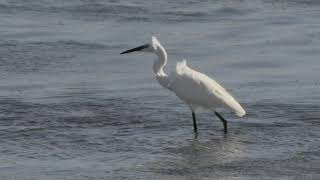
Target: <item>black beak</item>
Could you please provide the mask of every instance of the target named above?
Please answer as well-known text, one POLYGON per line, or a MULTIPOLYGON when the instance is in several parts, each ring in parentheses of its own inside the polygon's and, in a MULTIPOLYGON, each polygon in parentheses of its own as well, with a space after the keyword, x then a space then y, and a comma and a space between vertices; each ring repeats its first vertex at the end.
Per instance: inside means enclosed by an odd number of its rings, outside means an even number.
POLYGON ((130 53, 136 51, 140 51, 144 49, 150 47, 148 46, 150 45, 146 44, 132 49, 130 49, 120 53, 121 54, 130 53))

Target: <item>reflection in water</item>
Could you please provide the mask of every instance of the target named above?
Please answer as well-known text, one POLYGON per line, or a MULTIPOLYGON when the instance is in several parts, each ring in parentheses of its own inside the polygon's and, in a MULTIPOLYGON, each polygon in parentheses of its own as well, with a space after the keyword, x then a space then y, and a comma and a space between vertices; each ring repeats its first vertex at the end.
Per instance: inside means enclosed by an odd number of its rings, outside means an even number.
POLYGON ((242 137, 233 136, 234 135, 230 133, 229 135, 222 135, 214 138, 202 140, 198 137, 191 140, 185 145, 175 148, 168 149, 172 157, 159 162, 154 162, 154 163, 151 169, 155 172, 172 176, 183 177, 188 177, 191 179, 197 179, 206 175, 211 176, 213 175, 218 176, 222 169, 227 168, 228 164, 237 161, 241 160, 245 156, 244 148, 247 146, 241 142, 242 137))

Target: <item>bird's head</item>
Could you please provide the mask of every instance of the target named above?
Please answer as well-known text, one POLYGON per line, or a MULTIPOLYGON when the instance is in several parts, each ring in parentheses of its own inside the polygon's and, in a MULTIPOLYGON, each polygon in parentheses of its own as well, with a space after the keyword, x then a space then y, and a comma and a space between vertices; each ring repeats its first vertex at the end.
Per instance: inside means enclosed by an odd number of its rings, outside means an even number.
POLYGON ((152 36, 152 38, 151 42, 137 47, 132 49, 130 49, 120 53, 120 54, 124 54, 133 52, 138 51, 145 52, 149 52, 153 53, 157 52, 158 48, 162 47, 160 43, 156 37, 154 36, 152 36))

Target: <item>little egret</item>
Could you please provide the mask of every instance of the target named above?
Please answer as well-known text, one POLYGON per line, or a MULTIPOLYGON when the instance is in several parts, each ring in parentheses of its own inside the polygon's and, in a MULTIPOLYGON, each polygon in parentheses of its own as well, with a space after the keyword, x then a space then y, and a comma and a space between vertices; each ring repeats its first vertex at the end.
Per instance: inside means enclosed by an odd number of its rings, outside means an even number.
POLYGON ((164 48, 157 39, 156 37, 152 36, 152 42, 120 53, 121 54, 130 53, 135 51, 150 52, 155 54, 159 57, 154 61, 153 67, 153 71, 159 84, 173 92, 182 100, 187 104, 188 104, 192 112, 194 131, 197 135, 197 126, 195 113, 202 110, 206 110, 213 111, 218 117, 222 121, 224 128, 224 133, 227 133, 227 123, 226 119, 221 116, 215 109, 220 108, 227 107, 231 109, 235 112, 237 116, 242 117, 247 113, 236 100, 220 85, 214 80, 210 78, 206 75, 202 73, 196 71, 190 68, 186 64, 186 60, 177 63, 175 71, 168 75, 163 71, 167 61, 167 54, 164 48))

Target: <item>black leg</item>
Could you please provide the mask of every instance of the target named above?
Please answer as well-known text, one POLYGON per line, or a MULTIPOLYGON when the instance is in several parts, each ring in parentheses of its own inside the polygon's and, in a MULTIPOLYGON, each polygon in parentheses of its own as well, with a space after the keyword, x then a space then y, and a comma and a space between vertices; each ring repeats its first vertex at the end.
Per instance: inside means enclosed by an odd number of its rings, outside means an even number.
POLYGON ((215 112, 215 113, 223 123, 224 129, 224 133, 227 133, 227 121, 217 112, 215 112))
POLYGON ((192 113, 193 121, 194 131, 197 135, 197 126, 195 114, 193 111, 192 113))

